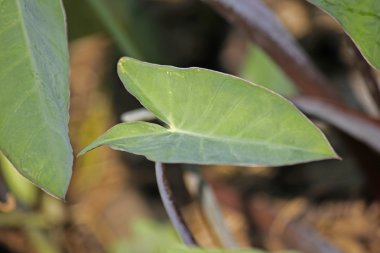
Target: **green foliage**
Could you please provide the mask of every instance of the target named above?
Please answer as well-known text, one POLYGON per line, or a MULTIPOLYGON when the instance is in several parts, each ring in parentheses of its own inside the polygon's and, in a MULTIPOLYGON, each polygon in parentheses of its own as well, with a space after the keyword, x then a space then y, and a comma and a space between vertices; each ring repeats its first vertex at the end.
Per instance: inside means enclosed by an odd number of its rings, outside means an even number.
POLYGON ((80 154, 101 145, 108 145, 112 148, 146 156, 149 160, 173 163, 264 165, 282 165, 336 157, 335 153, 321 132, 309 120, 284 98, 262 87, 233 76, 199 68, 182 69, 168 66, 163 66, 141 62, 130 58, 122 58, 118 65, 118 73, 127 90, 162 121, 167 124, 167 128, 154 124, 144 122, 126 123, 117 125, 107 132, 84 150, 80 154))
POLYGON ((341 24, 349 36, 352 38, 368 61, 376 68, 380 70, 380 38, 379 34, 380 28, 380 5, 379 0, 342 0, 338 1, 334 0, 308 0, 312 3, 316 5, 330 14, 341 24))
MULTIPOLYGON (((183 247, 175 247, 165 252, 168 253, 268 253, 268 252, 257 249, 229 249, 231 250, 223 249, 206 249, 208 250, 197 248, 188 248, 181 246, 183 247)), ((298 253, 295 251, 279 251, 275 253, 298 253)))
POLYGON ((4 178, 7 183, 7 186, 19 202, 26 206, 30 207, 34 205, 37 201, 38 197, 38 192, 36 187, 26 179, 18 173, 11 163, 0 153, 0 164, 1 174, 4 178))
POLYGON ((158 39, 159 31, 151 17, 147 12, 142 2, 134 0, 87 0, 83 1, 69 0, 64 0, 65 9, 67 13, 70 38, 76 38, 88 34, 107 32, 112 38, 122 52, 132 57, 144 60, 156 62, 163 58, 162 49, 158 39))
POLYGON ((124 253, 128 252, 141 253, 163 253, 167 252, 167 249, 175 246, 179 246, 181 243, 172 227, 170 225, 163 223, 158 223, 153 220, 145 219, 141 219, 134 221, 131 225, 131 235, 128 240, 118 242, 111 246, 111 253, 124 253))
POLYGON ((133 41, 133 37, 128 33, 124 27, 129 22, 125 22, 128 16, 129 15, 118 15, 119 13, 124 14, 127 10, 125 3, 126 1, 115 0, 111 1, 97 0, 88 0, 87 2, 91 5, 99 17, 112 35, 116 42, 123 51, 135 57, 141 58, 142 57, 141 53, 133 41))
POLYGON ((165 252, 168 253, 268 253, 266 252, 261 250, 255 249, 235 249, 231 250, 221 249, 206 249, 208 250, 197 248, 189 248, 185 247, 181 246, 183 247, 175 247, 165 252))
POLYGON ((64 15, 60 0, 28 1, 5 0, 1 1, 0 30, 0 127, 0 149, 18 170, 21 174, 51 194, 63 198, 66 192, 71 176, 72 158, 71 147, 68 136, 68 102, 69 90, 68 84, 69 72, 67 42, 64 15))
MULTIPOLYGON (((131 252, 136 253, 208 253, 266 253, 268 252, 256 249, 236 249, 232 250, 212 249, 189 248, 181 244, 172 227, 164 223, 158 223, 153 220, 147 219, 138 219, 131 226, 131 235, 128 240, 118 242, 111 246, 110 252, 115 253, 127 253, 131 252)), ((282 251, 277 253, 298 253, 294 251, 282 251)))
POLYGON ((297 90, 292 82, 286 75, 273 61, 263 50, 256 46, 250 45, 248 53, 243 66, 242 70, 240 74, 241 77, 254 83, 256 83, 268 88, 282 95, 287 96, 292 96, 297 94, 297 90))

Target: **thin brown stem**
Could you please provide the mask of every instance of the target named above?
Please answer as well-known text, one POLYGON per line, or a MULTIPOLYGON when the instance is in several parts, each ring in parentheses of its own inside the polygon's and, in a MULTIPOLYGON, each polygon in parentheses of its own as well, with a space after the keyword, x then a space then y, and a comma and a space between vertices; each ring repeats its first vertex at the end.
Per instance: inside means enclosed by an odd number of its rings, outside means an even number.
POLYGON ((188 166, 188 170, 191 174, 196 180, 197 184, 198 194, 198 199, 201 205, 202 211, 204 215, 210 226, 210 232, 215 234, 217 238, 221 245, 225 248, 231 249, 235 249, 240 248, 234 236, 228 228, 224 219, 224 216, 220 206, 211 186, 202 176, 201 170, 200 166, 190 165, 192 166, 188 166))
POLYGON ((247 34, 250 39, 264 50, 282 69, 293 81, 297 86, 302 95, 326 98, 334 100, 339 99, 335 91, 331 89, 331 86, 320 72, 309 59, 303 50, 281 24, 270 9, 260 0, 202 0, 210 5, 223 16, 233 24, 242 29, 247 34))
POLYGON ((155 163, 156 174, 156 178, 158 187, 162 201, 171 222, 180 236, 184 243, 189 246, 198 246, 190 230, 182 217, 178 207, 175 202, 173 197, 173 193, 167 175, 167 169, 164 164, 159 162, 155 163))
POLYGON ((332 85, 329 82, 314 65, 266 5, 260 0, 202 0, 214 8, 223 16, 233 24, 240 28, 242 28, 252 41, 259 45, 284 71, 295 83, 301 94, 301 98, 296 98, 293 100, 300 109, 307 113, 319 116, 323 116, 322 119, 335 126, 380 152, 380 147, 374 140, 371 133, 380 131, 380 126, 376 120, 369 117, 349 106, 339 97, 335 91, 331 89, 332 85), (317 102, 319 106, 316 110, 311 105, 317 102), (362 126, 366 129, 357 130, 357 126, 362 126), (338 115, 340 119, 333 118, 338 115), (305 99, 312 99, 312 102, 305 99))
POLYGON ((363 143, 367 145, 380 154, 380 121, 369 117, 363 114, 353 113, 353 112, 337 106, 320 99, 309 97, 300 96, 292 99, 292 101, 300 110, 309 115, 317 117, 341 130, 363 143))

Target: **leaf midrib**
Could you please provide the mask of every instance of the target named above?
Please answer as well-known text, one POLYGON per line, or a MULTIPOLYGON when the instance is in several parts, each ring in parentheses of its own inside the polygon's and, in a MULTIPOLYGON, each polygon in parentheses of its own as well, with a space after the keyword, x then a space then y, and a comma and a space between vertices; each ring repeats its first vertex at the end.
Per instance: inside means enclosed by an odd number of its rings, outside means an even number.
MULTIPOLYGON (((188 131, 187 130, 175 129, 171 128, 173 129, 166 129, 170 132, 175 133, 180 133, 186 135, 194 136, 196 137, 214 140, 225 142, 232 142, 246 144, 252 144, 252 143, 251 141, 247 141, 243 139, 239 139, 239 140, 232 138, 226 137, 228 136, 207 135, 199 133, 188 131)), ((304 152, 315 154, 325 155, 327 154, 317 152, 307 151, 304 149, 294 146, 282 144, 280 144, 268 142, 261 140, 255 140, 253 143, 258 144, 260 144, 277 147, 283 147, 289 149, 298 150, 304 152)))
POLYGON ((194 137, 201 138, 208 140, 220 141, 222 142, 229 143, 234 142, 232 143, 248 144, 252 145, 253 144, 259 144, 267 146, 301 151, 305 153, 316 154, 326 156, 328 156, 328 154, 317 152, 309 151, 295 146, 280 144, 273 143, 260 140, 255 140, 254 142, 243 140, 244 139, 237 140, 233 138, 229 138, 225 136, 215 136, 202 134, 180 129, 174 128, 166 128, 162 127, 167 131, 162 132, 145 134, 138 135, 130 137, 120 137, 107 139, 107 143, 111 143, 114 141, 121 141, 125 139, 132 140, 138 139, 144 137, 160 136, 160 135, 164 136, 170 134, 180 134, 194 137))
MULTIPOLYGON (((25 55, 29 62, 31 68, 33 72, 38 74, 38 76, 44 76, 41 72, 35 59, 36 57, 32 49, 29 35, 26 28, 26 22, 23 13, 20 2, 23 0, 16 0, 17 5, 18 7, 17 11, 19 16, 20 24, 21 29, 24 36, 25 46, 26 48, 24 52, 26 51, 25 55)), ((50 124, 51 120, 48 117, 47 108, 45 102, 43 89, 38 88, 36 94, 38 97, 38 103, 34 104, 39 108, 41 120, 44 122, 43 124, 54 132, 60 137, 61 134, 58 129, 53 128, 50 124)), ((44 82, 39 78, 37 79, 32 79, 33 86, 38 86, 38 82, 44 82)), ((61 8, 63 8, 62 3, 61 4, 61 8)))
MULTIPOLYGON (((20 26, 23 34, 26 48, 26 54, 31 68, 33 72, 31 73, 38 73, 39 77, 41 74, 36 62, 34 53, 33 52, 31 48, 31 44, 30 40, 29 35, 26 28, 26 22, 23 15, 23 10, 20 3, 21 0, 16 0, 17 7, 20 22, 20 26)), ((37 91, 39 97, 38 102, 39 100, 38 106, 40 110, 44 112, 40 114, 45 122, 49 122, 50 121, 47 117, 46 111, 46 107, 41 102, 41 93, 39 88, 37 91)), ((33 86, 37 86, 37 82, 42 82, 42 80, 40 80, 32 79, 33 86)), ((50 124, 45 124, 48 125, 50 124)))

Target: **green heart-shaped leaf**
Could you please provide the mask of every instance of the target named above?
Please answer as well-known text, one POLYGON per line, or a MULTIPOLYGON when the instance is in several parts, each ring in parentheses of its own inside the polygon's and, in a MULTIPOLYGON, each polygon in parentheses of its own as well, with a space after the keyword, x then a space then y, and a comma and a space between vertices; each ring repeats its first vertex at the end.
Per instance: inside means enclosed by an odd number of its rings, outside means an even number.
POLYGON ((107 145, 112 148, 146 156, 149 160, 173 163, 221 164, 254 165, 283 165, 337 157, 335 153, 320 130, 315 126, 287 100, 265 88, 233 76, 200 68, 190 68, 184 69, 147 63, 128 58, 122 58, 118 65, 118 73, 127 90, 137 98, 146 108, 154 113, 167 127, 144 122, 127 123, 116 125, 93 143, 83 150, 81 154, 101 145, 107 145))
POLYGON ((21 174, 46 191, 58 197, 63 198, 65 194, 71 177, 72 153, 68 135, 69 66, 68 61, 68 51, 64 13, 61 0, 26 1, 6 0, 0 2, 0 150, 12 163, 21 174))
POLYGON ((354 41, 367 60, 376 68, 380 70, 380 4, 379 0, 307 0, 324 10, 336 19, 343 27, 346 32, 354 41))

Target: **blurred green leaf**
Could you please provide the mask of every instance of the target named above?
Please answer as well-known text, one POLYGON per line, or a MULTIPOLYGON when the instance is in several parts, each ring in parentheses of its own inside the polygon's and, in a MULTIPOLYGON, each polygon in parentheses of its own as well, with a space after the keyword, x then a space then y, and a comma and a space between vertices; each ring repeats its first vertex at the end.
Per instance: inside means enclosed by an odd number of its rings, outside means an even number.
POLYGON ((266 253, 266 252, 261 250, 255 249, 229 249, 231 250, 225 249, 208 249, 192 248, 188 248, 183 246, 181 247, 175 247, 171 249, 166 251, 166 253, 266 253))
POLYGON ((338 1, 330 0, 307 0, 324 10, 336 19, 343 27, 347 34, 351 37, 365 57, 375 68, 380 69, 380 4, 379 0, 342 0, 338 1))
POLYGON ((55 243, 49 237, 47 233, 43 233, 41 230, 33 228, 27 228, 26 227, 25 232, 28 238, 28 240, 36 252, 41 253, 60 253, 61 251, 55 243))
MULTIPOLYGON (((192 248, 188 248, 184 246, 178 246, 180 247, 175 247, 165 252, 168 253, 267 253, 269 252, 265 251, 258 249, 208 249, 192 248)), ((284 250, 282 251, 277 251, 273 253, 299 253, 299 252, 291 250, 284 250)))
POLYGON ((90 7, 87 1, 67 0, 63 0, 65 10, 67 18, 66 19, 68 29, 67 29, 69 40, 73 40, 77 39, 81 37, 88 36, 92 34, 101 33, 105 33, 107 30, 103 22, 99 18, 97 14, 94 9, 90 7))
POLYGON ((10 213, 4 214, 5 213, 0 213, 0 228, 23 227, 31 227, 35 228, 48 229, 49 225, 46 221, 45 217, 41 214, 37 212, 25 212, 15 211, 10 213))
POLYGON ((6 182, 9 189, 16 198, 19 201, 23 204, 30 207, 36 203, 38 195, 38 191, 36 187, 28 180, 24 177, 20 175, 11 163, 7 160, 5 156, 0 153, 0 166, 2 174, 6 182))
POLYGON ((76 19, 73 21, 69 20, 72 28, 76 31, 75 35, 83 33, 87 34, 93 32, 106 31, 112 36, 116 43, 123 52, 128 55, 135 58, 157 62, 162 61, 162 49, 159 42, 158 30, 149 13, 141 1, 131 0, 94 0, 80 1, 66 0, 65 2, 69 10, 70 18, 76 19), (87 16, 82 16, 84 12, 87 16))
POLYGON ((136 58, 143 59, 143 55, 139 50, 136 43, 133 42, 133 38, 130 34, 128 30, 125 26, 129 23, 124 20, 128 17, 127 13, 127 9, 123 1, 117 0, 106 1, 104 0, 88 0, 88 2, 92 7, 98 15, 98 16, 110 33, 114 38, 116 43, 117 43, 124 53, 136 58), (120 11, 122 11, 123 15, 119 15, 120 11))
POLYGON ((258 47, 254 45, 250 45, 247 56, 243 65, 242 70, 240 74, 241 77, 254 83, 256 83, 268 88, 282 95, 287 96, 293 96, 298 94, 297 90, 293 83, 275 63, 271 59, 265 52, 258 47))
POLYGON ((211 249, 213 250, 207 249, 191 248, 181 247, 177 247, 166 251, 166 253, 266 253, 265 251, 253 249, 243 249, 239 250, 235 249, 234 250, 220 249, 211 249))
POLYGON ((107 145, 115 149, 143 155, 151 160, 172 163, 221 164, 256 165, 280 165, 332 158, 337 156, 320 130, 313 125, 306 117, 284 98, 262 87, 233 76, 209 70, 197 68, 182 69, 168 66, 163 66, 142 62, 129 58, 122 58, 118 65, 118 73, 127 90, 138 99, 147 109, 151 111, 161 120, 168 125, 168 128, 145 122, 126 123, 117 125, 111 129, 81 152, 82 154, 101 145, 107 145))
POLYGON ((111 253, 125 253, 129 252, 140 253, 164 253, 169 248, 175 245, 179 245, 180 242, 175 232, 169 224, 163 223, 158 223, 148 219, 139 219, 132 224, 131 232, 131 236, 128 240, 119 242, 115 244, 111 247, 111 253))
POLYGON ((160 43, 160 35, 159 28, 155 25, 155 21, 148 9, 149 5, 144 5, 143 1, 129 0, 88 0, 84 1, 64 0, 65 7, 67 14, 70 39, 75 39, 84 36, 96 33, 107 33, 112 37, 119 48, 123 53, 132 57, 155 62, 159 62, 163 61, 164 57, 163 49, 160 43))
POLYGON ((22 175, 49 193, 60 198, 64 197, 71 177, 72 159, 72 151, 68 135, 69 63, 64 12, 60 0, 23 1, 9 0, 1 2, 0 29, 0 149, 22 175))
MULTIPOLYGON (((218 249, 208 250, 197 248, 189 248, 180 243, 179 239, 170 225, 165 223, 159 223, 149 219, 138 219, 131 226, 131 235, 128 240, 118 242, 111 246, 110 252, 115 253, 127 253, 131 252, 136 253, 208 253, 266 253, 268 252, 256 249, 228 250, 218 249)), ((294 251, 279 251, 275 253, 298 253, 294 251)))

